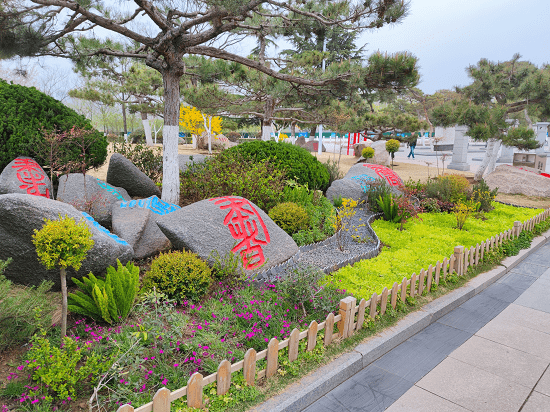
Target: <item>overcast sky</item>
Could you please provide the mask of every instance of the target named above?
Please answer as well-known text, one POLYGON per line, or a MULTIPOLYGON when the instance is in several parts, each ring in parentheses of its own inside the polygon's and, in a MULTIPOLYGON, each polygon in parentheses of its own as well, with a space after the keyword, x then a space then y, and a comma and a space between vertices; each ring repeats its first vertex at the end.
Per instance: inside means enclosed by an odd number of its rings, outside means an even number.
POLYGON ((466 85, 470 83, 465 71, 468 65, 477 63, 482 57, 494 61, 503 61, 511 59, 514 53, 520 53, 523 59, 538 65, 550 62, 550 0, 410 0, 410 14, 400 24, 386 27, 362 35, 360 45, 367 43, 368 54, 377 50, 390 52, 409 51, 419 58, 421 77, 420 89, 429 94, 441 89, 448 89, 458 85, 466 85))
MULTIPOLYGON (((399 24, 385 27, 363 34, 357 43, 359 47, 366 43, 367 55, 378 50, 390 52, 408 51, 418 57, 421 75, 420 89, 429 94, 441 89, 450 89, 457 85, 463 86, 470 83, 464 69, 470 64, 474 64, 482 58, 498 61, 508 60, 516 53, 520 53, 523 60, 528 60, 537 65, 550 62, 550 0, 410 0, 410 13, 399 24)), ((58 59, 47 59, 47 66, 59 66, 66 70, 65 77, 70 71, 71 65, 58 59)), ((247 41, 241 49, 246 53, 250 48, 247 41)))

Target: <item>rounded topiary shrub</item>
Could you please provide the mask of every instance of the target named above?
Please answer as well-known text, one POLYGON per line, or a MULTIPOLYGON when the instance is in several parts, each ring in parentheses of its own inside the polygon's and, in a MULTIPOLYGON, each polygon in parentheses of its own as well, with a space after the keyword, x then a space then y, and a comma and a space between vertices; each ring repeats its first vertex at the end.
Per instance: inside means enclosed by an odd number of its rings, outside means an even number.
MULTIPOLYGON (((0 111, 2 115, 0 119, 0 172, 9 163, 18 156, 26 156, 34 158, 41 166, 49 166, 47 160, 36 154, 37 142, 43 141, 43 131, 51 132, 55 130, 59 132, 70 131, 73 127, 80 129, 93 130, 90 121, 55 99, 35 89, 5 82, 0 79, 0 111)), ((107 140, 102 133, 96 131, 86 137, 91 143, 88 149, 88 164, 94 167, 102 165, 107 157, 107 140)), ((81 161, 79 147, 65 145, 59 156, 61 161, 66 164, 72 161, 81 161)))
POLYGON ((309 224, 309 216, 306 210, 298 204, 291 202, 284 202, 286 203, 281 203, 271 209, 268 215, 274 222, 286 232, 291 235, 307 228, 309 224))
POLYGON ((181 301, 190 300, 197 303, 206 293, 212 282, 212 277, 211 270, 208 265, 195 254, 187 251, 174 251, 169 253, 162 253, 152 262, 150 270, 146 273, 144 281, 144 288, 149 290, 154 287, 159 291, 164 293, 170 297, 181 301))
POLYGON ((362 157, 366 159, 370 159, 370 158, 374 157, 375 151, 372 147, 365 147, 362 151, 362 157))
POLYGON ((310 189, 317 189, 325 191, 329 184, 329 174, 325 166, 314 156, 304 148, 289 143, 269 141, 253 141, 249 142, 245 142, 228 150, 240 153, 246 158, 253 159, 257 161, 269 159, 271 163, 276 165, 284 170, 288 178, 295 179, 301 184, 307 184, 310 189))

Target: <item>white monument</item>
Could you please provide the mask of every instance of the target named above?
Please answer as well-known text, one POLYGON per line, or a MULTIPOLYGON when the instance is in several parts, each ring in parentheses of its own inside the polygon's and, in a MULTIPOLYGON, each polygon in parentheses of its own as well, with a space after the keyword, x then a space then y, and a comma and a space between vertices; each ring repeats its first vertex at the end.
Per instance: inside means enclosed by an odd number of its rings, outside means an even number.
MULTIPOLYGON (((496 162, 499 163, 513 163, 514 147, 513 147, 502 145, 500 157, 498 158, 496 162)), ((510 128, 519 126, 519 120, 515 119, 507 119, 506 121, 510 126, 510 128)))
POLYGON ((467 126, 459 125, 461 126, 455 126, 453 153, 452 160, 447 168, 456 170, 465 171, 470 170, 470 166, 467 162, 468 148, 469 142, 469 138, 466 134, 468 130, 467 126))
POLYGON ((537 122, 535 126, 536 130, 536 135, 537 140, 541 145, 541 147, 536 149, 536 154, 541 155, 545 154, 544 147, 547 137, 548 127, 550 124, 550 122, 537 122))

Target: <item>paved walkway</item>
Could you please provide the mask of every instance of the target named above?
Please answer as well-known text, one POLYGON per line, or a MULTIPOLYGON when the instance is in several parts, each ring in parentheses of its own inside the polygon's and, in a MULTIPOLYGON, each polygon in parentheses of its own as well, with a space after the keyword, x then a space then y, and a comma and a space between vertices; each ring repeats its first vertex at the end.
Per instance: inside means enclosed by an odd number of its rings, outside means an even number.
POLYGON ((471 411, 520 412, 550 412, 550 244, 550 240, 497 282, 392 350, 303 410, 307 412, 376 412, 386 410, 390 412, 463 412, 471 411))

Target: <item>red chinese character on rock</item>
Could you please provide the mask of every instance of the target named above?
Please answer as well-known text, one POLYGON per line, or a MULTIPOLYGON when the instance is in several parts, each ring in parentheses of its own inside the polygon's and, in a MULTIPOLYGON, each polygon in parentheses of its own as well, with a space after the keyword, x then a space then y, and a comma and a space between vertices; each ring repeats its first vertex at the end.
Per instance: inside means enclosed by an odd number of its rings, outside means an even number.
POLYGON ((257 211, 254 207, 248 200, 241 198, 228 196, 211 199, 209 201, 215 201, 216 205, 221 204, 220 209, 230 209, 223 222, 228 228, 233 238, 240 242, 232 249, 233 254, 239 252, 243 260, 243 265, 246 270, 253 270, 263 265, 266 261, 262 247, 270 242, 269 233, 262 219, 257 211), (258 222, 263 232, 262 237, 258 226, 258 222), (260 237, 266 238, 263 241, 260 237))
POLYGON ((21 189, 26 189, 28 195, 32 195, 50 198, 50 193, 47 184, 47 178, 39 164, 35 161, 31 159, 23 159, 19 158, 14 161, 15 164, 11 167, 17 170, 17 177, 23 184, 18 187, 21 189), (45 193, 41 193, 40 186, 45 186, 45 193))
POLYGON ((384 179, 392 186, 398 186, 403 184, 399 176, 395 174, 392 170, 384 166, 378 165, 368 164, 364 164, 364 166, 369 168, 377 173, 378 176, 384 179))

